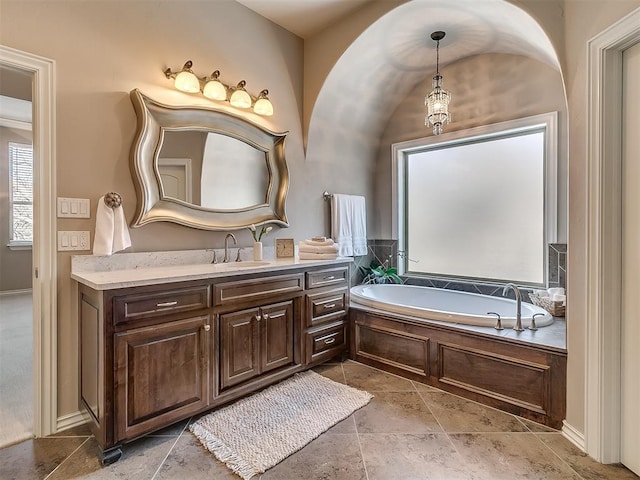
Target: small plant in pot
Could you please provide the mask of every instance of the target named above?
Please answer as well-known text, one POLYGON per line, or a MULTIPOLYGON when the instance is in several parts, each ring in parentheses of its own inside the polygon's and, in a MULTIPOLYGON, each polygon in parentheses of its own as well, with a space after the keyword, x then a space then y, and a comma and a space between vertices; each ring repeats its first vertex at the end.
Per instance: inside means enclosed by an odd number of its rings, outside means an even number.
POLYGON ((381 264, 375 260, 371 262, 370 267, 359 267, 364 276, 362 284, 403 284, 404 282, 401 277, 398 276, 396 267, 389 267, 387 260, 381 264))

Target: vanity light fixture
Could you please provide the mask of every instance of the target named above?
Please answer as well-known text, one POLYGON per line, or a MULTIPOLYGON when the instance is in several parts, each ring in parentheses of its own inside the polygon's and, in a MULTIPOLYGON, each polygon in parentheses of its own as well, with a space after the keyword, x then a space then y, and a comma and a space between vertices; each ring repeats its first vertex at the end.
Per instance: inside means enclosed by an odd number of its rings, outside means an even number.
POLYGON ((269 116, 273 115, 273 106, 268 97, 268 90, 265 89, 261 91, 258 97, 254 97, 245 90, 246 81, 242 80, 234 87, 227 85, 220 80, 220 71, 216 70, 208 77, 203 77, 201 81, 192 71, 192 61, 188 60, 184 65, 180 72, 174 72, 168 67, 164 72, 167 79, 173 79, 175 88, 181 91, 189 93, 196 93, 201 92, 203 96, 216 101, 228 101, 233 107, 245 109, 253 108, 254 113, 265 116, 269 116))
POLYGON ((451 100, 451 96, 450 92, 442 88, 442 84, 443 78, 439 71, 439 44, 446 34, 444 31, 436 31, 431 34, 431 39, 436 42, 436 73, 432 81, 432 86, 433 90, 426 96, 424 102, 427 107, 427 114, 425 118, 425 126, 433 125, 433 135, 440 135, 443 131, 443 125, 451 122, 451 115, 448 109, 449 104, 451 100))

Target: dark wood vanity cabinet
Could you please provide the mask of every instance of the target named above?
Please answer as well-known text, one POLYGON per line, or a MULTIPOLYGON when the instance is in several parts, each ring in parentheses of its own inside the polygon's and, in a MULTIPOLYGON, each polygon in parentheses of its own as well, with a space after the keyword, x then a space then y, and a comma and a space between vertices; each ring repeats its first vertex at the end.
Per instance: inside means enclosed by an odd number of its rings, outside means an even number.
POLYGON ((112 463, 120 457, 122 444, 180 420, 234 400, 344 352, 348 344, 346 322, 349 295, 349 263, 317 266, 246 274, 236 273, 210 279, 99 291, 79 283, 80 377, 80 401, 103 455, 103 464, 112 463))
POLYGON ((219 315, 220 335, 220 389, 223 390, 256 377, 262 374, 278 368, 293 364, 294 338, 294 304, 292 300, 285 302, 219 315))

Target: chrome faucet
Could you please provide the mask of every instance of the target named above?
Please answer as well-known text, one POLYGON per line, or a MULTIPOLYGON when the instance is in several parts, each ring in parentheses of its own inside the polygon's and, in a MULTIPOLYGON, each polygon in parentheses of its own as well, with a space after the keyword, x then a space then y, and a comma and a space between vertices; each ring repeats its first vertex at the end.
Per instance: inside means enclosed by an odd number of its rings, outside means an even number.
POLYGON ((237 241, 235 236, 231 233, 228 233, 225 238, 224 245, 224 254, 223 263, 227 263, 229 261, 228 248, 228 242, 229 238, 233 238, 234 245, 237 245, 237 241))
POLYGON ((517 307, 516 318, 516 322, 513 328, 516 331, 523 331, 521 313, 521 304, 522 300, 521 293, 517 286, 513 283, 509 283, 504 286, 503 290, 502 295, 505 296, 510 288, 514 291, 517 307))

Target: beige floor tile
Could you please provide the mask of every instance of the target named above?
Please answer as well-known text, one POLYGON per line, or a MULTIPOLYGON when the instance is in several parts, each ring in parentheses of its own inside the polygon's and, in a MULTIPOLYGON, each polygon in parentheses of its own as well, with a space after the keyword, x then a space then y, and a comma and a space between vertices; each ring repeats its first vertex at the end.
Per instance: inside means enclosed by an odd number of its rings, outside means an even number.
POLYGON ((528 432, 527 428, 513 415, 443 392, 420 392, 420 394, 445 432, 528 432))
POLYGON ((559 434, 539 434, 538 437, 562 459, 566 462, 585 480, 598 480, 602 479, 611 480, 637 480, 639 477, 623 466, 619 465, 604 465, 597 462, 573 445, 573 444, 558 433, 559 434))
POLYGON ((353 414, 348 417, 335 425, 329 429, 326 433, 331 434, 356 434, 356 427, 354 415, 353 414))
POLYGON ((346 383, 344 374, 343 369, 341 364, 324 364, 313 368, 313 371, 322 375, 330 379, 342 384, 346 383))
POLYGON ((376 392, 374 397, 369 404, 354 413, 358 433, 423 433, 442 432, 442 429, 420 396, 417 392, 376 392))
POLYGON ((471 480, 476 479, 462 462, 460 457, 453 447, 446 434, 359 434, 362 452, 369 480, 424 480, 428 479, 441 480, 471 480))
POLYGON ((521 417, 517 417, 519 421, 525 425, 529 431, 536 433, 556 433, 559 431, 552 428, 536 422, 531 421, 527 419, 521 417))
POLYGON ((154 480, 239 480, 239 477, 232 472, 226 465, 216 459, 214 455, 210 452, 190 432, 186 432, 180 438, 159 471, 154 480))
POLYGON ((343 367, 347 384, 351 386, 371 392, 382 391, 416 391, 410 380, 405 379, 376 369, 371 367, 353 362, 346 362, 343 367))
POLYGON ((412 383, 418 392, 441 392, 443 391, 435 387, 418 382, 414 381, 412 381, 412 383))
POLYGON ((265 480, 313 480, 317 479, 346 480, 366 480, 366 475, 358 441, 357 435, 339 435, 323 434, 295 454, 287 458, 263 474, 261 478, 265 480))
POLYGON ((88 440, 50 475, 46 480, 85 480, 130 479, 142 480, 151 479, 178 438, 165 436, 163 437, 144 437, 123 447, 123 454, 120 460, 110 465, 103 467, 100 461, 97 442, 93 437, 88 440))
POLYGON ((475 433, 473 434, 449 434, 450 439, 468 467, 478 479, 489 480, 518 480, 522 479, 559 480, 581 480, 580 476, 564 462, 556 456, 550 455, 546 452, 547 448, 533 433, 475 433))
POLYGON ((88 438, 74 437, 50 437, 41 439, 29 440, 0 450, 0 480, 39 480, 44 478, 63 462, 67 457, 85 442, 88 438))

